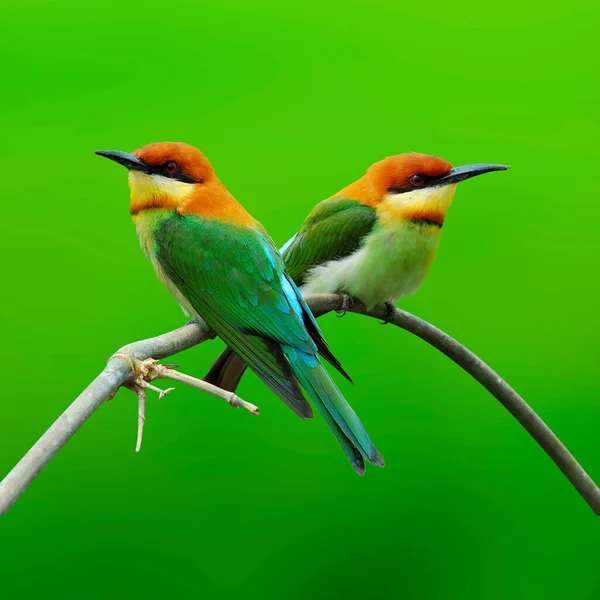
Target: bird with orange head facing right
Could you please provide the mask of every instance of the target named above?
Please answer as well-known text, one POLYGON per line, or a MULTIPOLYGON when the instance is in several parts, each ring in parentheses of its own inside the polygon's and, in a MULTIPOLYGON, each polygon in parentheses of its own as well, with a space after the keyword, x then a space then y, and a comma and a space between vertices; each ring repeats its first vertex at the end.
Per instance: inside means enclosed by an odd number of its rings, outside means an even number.
POLYGON ((299 416, 310 419, 313 410, 301 392, 302 386, 330 427, 358 474, 364 473, 364 459, 383 467, 383 459, 371 441, 358 417, 348 404, 320 361, 319 353, 347 377, 340 364, 329 350, 313 316, 292 279, 285 270, 282 258, 266 231, 228 191, 217 177, 211 164, 199 150, 183 143, 158 143, 145 146, 132 154, 116 151, 96 151, 100 155, 124 165, 129 171, 130 209, 143 249, 153 265, 157 275, 188 314, 204 322, 299 416))
MULTIPOLYGON (((369 310, 380 303, 387 306, 388 320, 395 313, 395 304, 401 297, 415 293, 424 281, 435 257, 445 219, 459 182, 485 173, 509 169, 503 164, 474 164, 455 168, 444 159, 424 154, 409 153, 388 157, 372 165, 362 177, 333 196, 317 204, 305 220, 300 229, 281 250, 287 271, 303 294, 320 293, 341 293, 344 297, 343 310, 350 307, 353 299, 360 299, 369 310)), ((244 362, 228 348, 216 360, 205 380, 231 391, 235 390, 245 370, 244 362)))

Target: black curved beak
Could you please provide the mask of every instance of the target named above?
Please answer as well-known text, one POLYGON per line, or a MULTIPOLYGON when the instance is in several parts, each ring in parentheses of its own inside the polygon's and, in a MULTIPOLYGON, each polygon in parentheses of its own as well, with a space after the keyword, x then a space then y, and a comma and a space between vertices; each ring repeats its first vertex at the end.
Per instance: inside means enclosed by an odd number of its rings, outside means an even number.
POLYGON ((104 150, 98 150, 94 153, 114 161, 124 166, 130 170, 136 170, 146 172, 150 171, 149 170, 148 166, 138 157, 132 154, 120 151, 104 150))
POLYGON ((450 172, 436 181, 434 185, 443 185, 454 184, 476 176, 495 171, 500 171, 509 169, 510 167, 506 165, 494 164, 473 164, 453 168, 450 172))

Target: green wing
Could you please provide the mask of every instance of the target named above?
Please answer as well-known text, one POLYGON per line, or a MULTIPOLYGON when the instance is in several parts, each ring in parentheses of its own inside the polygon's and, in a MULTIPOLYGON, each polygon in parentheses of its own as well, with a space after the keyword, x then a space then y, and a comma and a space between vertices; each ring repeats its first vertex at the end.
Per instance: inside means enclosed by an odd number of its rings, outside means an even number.
POLYGON ((320 332, 308 331, 303 320, 312 320, 304 314, 304 303, 291 282, 286 278, 282 259, 267 234, 261 229, 248 229, 188 215, 174 215, 162 222, 155 232, 156 258, 167 275, 212 329, 256 371, 260 378, 298 414, 304 417, 312 417, 312 411, 302 393, 280 348, 280 343, 314 355, 322 338, 320 332))
POLYGON ((374 208, 362 205, 355 201, 347 198, 332 198, 319 203, 307 217, 298 233, 281 250, 287 271, 299 287, 303 284, 305 275, 311 268, 329 261, 346 257, 358 249, 363 239, 372 229, 378 217, 374 208))

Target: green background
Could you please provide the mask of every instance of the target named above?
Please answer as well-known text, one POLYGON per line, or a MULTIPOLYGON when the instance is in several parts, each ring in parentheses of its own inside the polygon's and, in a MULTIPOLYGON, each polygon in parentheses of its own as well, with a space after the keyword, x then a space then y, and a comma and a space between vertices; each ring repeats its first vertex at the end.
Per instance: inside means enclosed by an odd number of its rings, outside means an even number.
MULTIPOLYGON (((203 149, 224 182, 281 245, 315 204, 360 176, 370 163, 398 152, 417 151, 441 155, 453 163, 506 162, 513 170, 461 183, 446 223, 438 257, 423 288, 401 306, 438 325, 479 354, 526 398, 595 478, 600 480, 598 352, 600 290, 598 11, 596 2, 404 3, 388 0, 321 2, 51 2, 7 0, 0 10, 2 179, 1 260, 2 400, 0 404, 0 474, 5 474, 122 344, 174 329, 185 320, 141 253, 129 215, 126 171, 93 155, 97 148, 130 150, 153 141, 187 141, 203 149)), ((341 320, 329 315, 321 322, 331 346, 357 383, 355 388, 336 378, 387 460, 386 469, 369 468, 364 479, 356 476, 321 419, 303 423, 251 375, 243 382, 240 395, 262 407, 259 419, 182 385, 164 402, 150 396, 143 452, 135 454, 136 401, 127 390, 97 412, 0 522, 0 565, 2 598, 309 598, 596 599, 600 596, 599 521, 537 445, 492 397, 445 357, 409 334, 353 314, 341 320)), ((201 377, 222 345, 215 340, 176 358, 184 371, 201 377)))

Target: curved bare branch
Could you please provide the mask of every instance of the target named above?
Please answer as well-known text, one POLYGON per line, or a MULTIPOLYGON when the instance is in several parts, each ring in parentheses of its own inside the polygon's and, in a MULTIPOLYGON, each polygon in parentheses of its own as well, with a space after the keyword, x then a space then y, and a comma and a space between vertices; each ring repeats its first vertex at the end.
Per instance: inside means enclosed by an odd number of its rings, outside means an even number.
MULTIPOLYGON (((476 380, 496 398, 518 421, 543 449, 576 489, 596 515, 600 515, 600 490, 594 482, 560 440, 518 393, 484 362, 480 358, 447 334, 429 323, 403 310, 396 309, 396 314, 391 323, 421 338, 447 356, 476 380)), ((333 310, 339 310, 341 306, 341 298, 336 295, 318 295, 309 302, 312 311, 317 315, 333 310)), ((355 303, 350 311, 385 320, 387 315, 385 307, 379 306, 369 312, 359 303, 355 303)))
MULTIPOLYGON (((110 359, 105 369, 59 418, 12 470, 0 484, 0 514, 5 514, 36 476, 78 429, 104 401, 112 398, 121 386, 131 385, 135 377, 135 362, 151 358, 158 359, 166 358, 212 338, 200 325, 192 323, 164 335, 127 345, 110 359)), ((425 321, 398 308, 391 323, 419 337, 446 355, 482 385, 517 419, 555 463, 595 513, 600 516, 600 490, 562 443, 521 397, 497 374, 473 353, 442 331, 425 321)), ((341 308, 342 296, 327 294, 306 296, 307 302, 316 316, 341 308)), ((383 320, 388 316, 385 307, 377 307, 369 312, 359 302, 355 302, 350 311, 383 320)))

